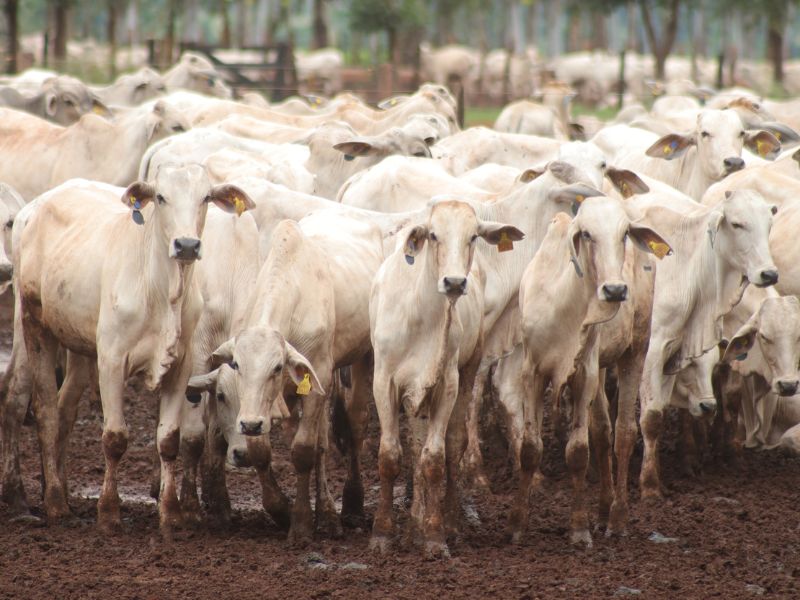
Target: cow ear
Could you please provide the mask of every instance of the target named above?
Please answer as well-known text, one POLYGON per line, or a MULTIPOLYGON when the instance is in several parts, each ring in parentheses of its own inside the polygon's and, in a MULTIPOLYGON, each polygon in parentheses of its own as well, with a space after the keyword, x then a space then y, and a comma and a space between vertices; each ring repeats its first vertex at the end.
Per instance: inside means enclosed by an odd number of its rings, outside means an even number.
POLYGON ((729 363, 734 360, 744 360, 755 343, 755 337, 757 330, 756 315, 753 315, 736 333, 727 346, 723 354, 721 362, 725 363, 729 363))
POLYGON ((693 145, 696 143, 694 136, 686 136, 678 134, 667 134, 655 142, 651 147, 647 149, 646 154, 651 157, 672 160, 681 156, 693 145))
POLYGON ((234 339, 231 338, 218 347, 212 354, 211 357, 212 365, 217 366, 224 364, 231 364, 233 361, 233 354, 235 343, 234 339))
POLYGON ((356 139, 339 143, 334 145, 333 148, 343 153, 345 160, 350 161, 355 159, 355 157, 367 156, 376 152, 377 148, 367 141, 365 139, 356 139))
POLYGON ((424 225, 416 225, 409 230, 403 245, 403 249, 406 259, 409 264, 413 264, 413 259, 422 249, 428 236, 428 228, 424 225))
POLYGON ((45 101, 45 111, 48 117, 53 118, 57 111, 57 105, 58 99, 56 94, 51 91, 46 92, 44 97, 45 101))
POLYGON ((617 169, 612 167, 608 167, 605 174, 624 198, 628 198, 636 194, 642 194, 647 193, 651 190, 636 174, 629 170, 625 169, 617 169))
POLYGON ((528 183, 534 180, 540 176, 546 171, 546 167, 540 167, 538 168, 530 168, 526 169, 518 176, 517 180, 523 183, 528 183))
POLYGON ((570 140, 577 141, 586 141, 586 134, 584 126, 580 124, 575 122, 568 123, 568 132, 570 140))
POLYGON ((187 387, 187 394, 192 393, 200 393, 208 391, 212 391, 215 389, 219 373, 219 368, 217 368, 205 374, 192 376, 189 381, 187 387))
POLYGON ((570 184, 575 183, 577 178, 576 169, 570 164, 563 161, 555 160, 548 163, 547 168, 556 178, 565 183, 570 184))
POLYGON ((478 235, 487 242, 493 245, 504 245, 509 249, 511 249, 510 245, 514 242, 523 240, 525 236, 524 232, 513 226, 491 221, 479 221, 478 228, 478 235))
POLYGON ((548 192, 548 199, 555 202, 561 202, 571 205, 572 215, 576 214, 581 202, 588 197, 603 196, 602 192, 584 184, 575 184, 553 189, 548 192))
POLYGON ((100 116, 105 118, 109 118, 113 116, 109 108, 101 101, 97 98, 93 96, 92 103, 92 109, 94 113, 100 116))
POLYGON ((143 207, 155 197, 155 189, 153 185, 142 181, 138 181, 129 185, 123 194, 121 199, 122 203, 132 210, 137 211, 143 207))
POLYGON ((747 133, 744 142, 745 146, 751 151, 757 154, 762 158, 769 160, 774 160, 780 152, 781 148, 781 142, 771 133, 762 130, 755 133, 747 133))
POLYGON ((220 184, 213 187, 206 200, 213 203, 224 211, 237 214, 239 217, 244 211, 254 209, 256 205, 246 192, 237 186, 230 184, 220 184))
POLYGON ((326 393, 309 361, 290 344, 286 341, 285 345, 287 354, 286 357, 286 371, 291 380, 298 386, 298 394, 303 395, 307 395, 312 389, 316 394, 323 395, 326 393), (310 388, 304 387, 310 384, 310 388))
POLYGON ((629 225, 628 233, 630 237, 639 248, 654 255, 660 259, 673 253, 671 246, 655 231, 647 226, 635 223, 629 225))
POLYGON ((758 128, 766 131, 772 134, 780 143, 784 147, 793 145, 800 142, 800 134, 788 125, 778 122, 763 122, 758 125, 758 128))

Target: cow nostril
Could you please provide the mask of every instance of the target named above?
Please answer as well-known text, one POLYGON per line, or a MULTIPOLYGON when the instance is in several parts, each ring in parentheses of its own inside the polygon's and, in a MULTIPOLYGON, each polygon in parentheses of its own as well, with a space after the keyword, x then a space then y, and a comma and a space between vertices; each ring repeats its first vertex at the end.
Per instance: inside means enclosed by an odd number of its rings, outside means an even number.
POLYGON ((739 157, 730 157, 723 160, 723 163, 726 169, 726 171, 731 172, 735 171, 740 170, 744 167, 744 160, 739 157))
POLYGON ((467 278, 463 277, 444 277, 443 282, 444 288, 447 293, 457 293, 464 294, 466 291, 467 282, 467 278))
POLYGON ((780 380, 778 383, 778 391, 780 396, 793 396, 796 392, 800 384, 797 380, 791 381, 780 380))
POLYGON ((761 281, 763 286, 775 285, 778 281, 778 272, 773 269, 765 270, 760 273, 761 281))
POLYGON ((716 402, 700 402, 699 404, 701 409, 703 413, 708 414, 715 412, 716 408, 716 402))
POLYGON ((235 448, 232 452, 233 457, 234 461, 237 465, 243 463, 246 457, 246 453, 243 449, 235 448))
POLYGON ((173 242, 173 246, 177 257, 185 259, 196 258, 200 257, 201 240, 194 238, 184 238, 176 238, 173 242))
POLYGON ((242 434, 252 436, 262 435, 263 425, 263 419, 259 419, 251 421, 240 421, 240 430, 242 434))
POLYGON ((627 296, 627 285, 623 284, 605 284, 602 288, 603 294, 606 300, 610 302, 615 302, 624 301, 627 296))

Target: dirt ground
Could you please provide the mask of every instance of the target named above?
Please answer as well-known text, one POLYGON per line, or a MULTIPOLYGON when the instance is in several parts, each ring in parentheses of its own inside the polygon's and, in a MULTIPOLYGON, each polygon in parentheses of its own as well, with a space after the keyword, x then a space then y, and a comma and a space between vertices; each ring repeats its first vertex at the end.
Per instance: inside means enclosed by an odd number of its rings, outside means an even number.
MULTIPOLYGON (((606 539, 597 533, 592 550, 576 549, 568 544, 569 487, 559 446, 550 438, 546 446, 545 484, 535 493, 528 535, 521 546, 510 545, 504 528, 514 486, 504 444, 495 440, 487 445, 487 464, 495 493, 471 498, 480 522, 465 526, 461 538, 450 543, 452 559, 428 562, 398 535, 394 553, 383 557, 368 550, 369 530, 346 530, 343 539, 317 539, 310 547, 294 550, 260 509, 259 486, 250 472, 231 472, 228 479, 236 511, 229 530, 181 531, 170 545, 160 541, 155 503, 147 497, 155 420, 153 400, 145 397, 130 398, 126 412, 132 439, 120 470, 120 490, 123 496, 123 533, 105 538, 95 527, 95 507, 104 469, 100 440, 102 421, 100 411, 84 399, 71 444, 71 504, 79 520, 71 526, 46 527, 12 520, 5 506, 0 503, 0 598, 112 598, 116 599, 227 598, 485 598, 604 598, 634 596, 649 598, 800 598, 800 460, 776 453, 746 452, 740 466, 707 464, 699 478, 685 478, 679 474, 673 423, 662 452, 663 474, 669 494, 663 503, 643 506, 634 487, 642 453, 638 447, 632 466, 632 516, 627 539, 606 539)), ((26 490, 36 514, 40 514, 37 443, 33 426, 24 428, 22 450, 26 490)), ((377 497, 377 427, 375 423, 364 456, 367 511, 373 512, 377 497)), ((293 477, 285 444, 276 436, 275 471, 286 492, 293 492, 293 477)), ((334 449, 330 457, 333 493, 341 495, 345 467, 334 449)), ((8 334, 0 337, 0 349, 8 349, 8 334)))

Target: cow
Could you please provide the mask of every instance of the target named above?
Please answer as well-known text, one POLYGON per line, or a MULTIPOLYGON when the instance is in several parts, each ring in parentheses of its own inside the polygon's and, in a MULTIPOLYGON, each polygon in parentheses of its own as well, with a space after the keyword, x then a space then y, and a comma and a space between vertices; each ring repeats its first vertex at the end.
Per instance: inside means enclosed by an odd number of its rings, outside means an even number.
POLYGON ((102 441, 107 468, 98 504, 98 525, 105 531, 120 527, 120 501, 117 489, 117 467, 127 447, 128 433, 122 410, 122 393, 127 377, 141 374, 149 390, 160 388, 161 402, 156 440, 162 465, 158 520, 166 537, 182 521, 176 492, 175 463, 179 448, 179 416, 192 366, 190 347, 194 330, 202 308, 202 299, 193 276, 193 265, 203 252, 200 241, 209 202, 236 214, 253 207, 252 200, 240 189, 230 185, 211 187, 202 166, 162 167, 150 183, 137 180, 125 189, 81 179, 67 182, 43 196, 21 232, 19 246, 14 248, 15 289, 29 372, 34 386, 33 407, 37 422, 44 477, 44 506, 48 521, 55 522, 69 515, 65 454, 76 406, 96 358, 104 420, 102 441), (59 343, 68 350, 66 378, 58 391, 55 382, 55 354, 59 343))
POLYGON ((571 100, 575 95, 575 91, 569 86, 556 82, 551 82, 544 86, 540 94, 542 99, 541 103, 528 100, 519 100, 504 107, 494 124, 494 129, 498 131, 542 136, 561 140, 584 139, 581 126, 572 121, 569 108, 571 100))
MULTIPOLYGON (((270 250, 250 296, 248 311, 242 329, 212 353, 218 368, 190 381, 194 389, 214 389, 223 434, 228 444, 227 460, 237 466, 253 465, 258 471, 262 486, 264 508, 280 526, 289 526, 289 539, 294 543, 307 543, 314 531, 309 494, 310 471, 316 469, 316 517, 318 526, 335 535, 341 529, 327 485, 324 460, 328 449, 327 400, 334 369, 360 362, 369 350, 369 285, 383 258, 382 236, 376 226, 330 213, 308 217, 299 223, 283 220, 274 227, 270 250), (293 401, 302 399, 302 417, 292 443, 292 461, 297 474, 297 492, 290 514, 288 502, 271 473, 270 417, 274 402, 282 396, 293 401), (314 294, 306 293, 309 285, 314 285, 314 294)), ((362 393, 358 402, 363 406, 369 396, 362 393)), ((363 380, 353 385, 363 389, 363 380)))
POLYGON ((765 131, 750 133, 745 130, 736 112, 720 110, 704 110, 697 115, 695 130, 689 135, 673 133, 660 137, 650 132, 622 125, 611 126, 600 131, 592 140, 609 157, 618 165, 666 182, 699 202, 709 186, 745 166, 745 160, 741 157, 743 144, 762 157, 774 157, 780 149, 780 143, 775 136, 765 131))
POLYGON ((28 95, 24 93, 26 86, 20 81, 17 87, 8 86, 0 88, 0 105, 18 110, 24 111, 63 126, 67 126, 73 124, 86 114, 95 113, 105 117, 111 116, 109 109, 84 83, 74 78, 62 75, 46 78, 41 84, 36 86, 37 90, 34 94, 28 95))
POLYGON ((721 318, 738 303, 748 283, 763 287, 774 285, 778 280, 778 272, 769 253, 768 238, 775 207, 768 206, 756 192, 741 190, 727 194, 723 202, 712 208, 699 206, 690 212, 677 212, 658 204, 658 200, 637 199, 644 217, 653 222, 657 222, 678 256, 685 257, 682 261, 663 262, 656 273, 650 341, 645 360, 640 392, 641 404, 640 424, 645 443, 644 459, 640 478, 643 499, 661 496, 657 451, 663 411, 669 401, 675 380, 675 374, 691 360, 715 348, 721 337, 721 318))
POLYGON ((178 62, 171 68, 163 74, 163 82, 169 91, 180 90, 187 90, 225 99, 232 98, 232 92, 229 86, 224 82, 223 78, 210 61, 201 55, 191 52, 184 52, 178 62))
POLYGON ((444 201, 434 205, 426 222, 404 229, 398 236, 395 251, 383 262, 373 282, 369 303, 370 328, 374 359, 373 393, 381 426, 379 458, 380 497, 373 523, 371 546, 381 552, 388 552, 393 525, 392 511, 394 482, 400 470, 399 412, 402 404, 412 421, 415 453, 414 496, 411 514, 423 537, 425 554, 435 556, 448 556, 445 534, 443 480, 447 476, 447 494, 452 502, 462 449, 457 430, 463 428, 464 406, 458 407, 457 397, 465 394, 458 373, 470 363, 480 339, 483 308, 483 271, 473 259, 479 237, 506 250, 525 235, 515 227, 480 219, 469 205, 455 201, 444 201), (427 415, 427 433, 421 419, 427 415))
POLYGON ((11 261, 12 254, 11 250, 12 246, 12 228, 17 214, 24 207, 25 203, 21 196, 9 185, 5 183, 0 183, 0 226, 2 226, 2 241, 0 244, 0 295, 3 294, 11 283, 12 273, 13 269, 11 261))
POLYGON ((113 83, 103 87, 94 88, 93 92, 105 105, 122 106, 137 106, 148 100, 162 96, 167 93, 167 88, 160 74, 148 67, 144 67, 133 73, 121 75, 113 83))
POLYGON ((85 115, 76 123, 68 127, 61 127, 24 113, 0 108, 0 118, 4 120, 5 134, 0 142, 0 155, 5 159, 0 162, 0 179, 15 187, 26 202, 70 178, 85 177, 117 185, 126 185, 135 179, 140 160, 148 145, 165 137, 188 128, 188 123, 166 103, 158 102, 153 106, 136 109, 114 121, 110 122, 96 115, 85 115))

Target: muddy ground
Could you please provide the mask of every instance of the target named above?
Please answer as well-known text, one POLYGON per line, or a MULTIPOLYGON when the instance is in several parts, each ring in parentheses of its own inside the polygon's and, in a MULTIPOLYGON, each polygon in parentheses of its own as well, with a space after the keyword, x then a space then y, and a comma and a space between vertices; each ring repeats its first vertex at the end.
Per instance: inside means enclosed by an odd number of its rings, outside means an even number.
MULTIPOLYGON (((772 452, 746 452, 739 466, 708 463, 699 477, 683 477, 678 466, 673 422, 662 451, 663 478, 670 494, 663 503, 642 505, 634 486, 642 453, 639 445, 632 466, 632 517, 627 538, 608 540, 597 534, 592 550, 575 549, 568 544, 569 487, 559 446, 550 439, 546 447, 545 484, 534 496, 528 536, 521 546, 510 546, 504 526, 514 486, 505 448, 496 437, 488 436, 488 466, 494 494, 474 496, 472 503, 481 521, 465 527, 461 538, 450 543, 452 559, 428 562, 398 537, 395 552, 383 557, 368 550, 369 530, 346 530, 343 539, 317 539, 309 548, 291 549, 278 529, 260 509, 259 488, 252 473, 238 472, 228 475, 236 514, 229 530, 181 531, 170 545, 162 542, 158 532, 156 506, 147 496, 155 420, 153 402, 145 397, 131 397, 126 411, 132 439, 120 470, 120 490, 123 496, 123 533, 105 538, 94 526, 96 501, 104 470, 100 441, 102 418, 99 410, 84 399, 71 443, 71 504, 79 519, 71 526, 46 527, 12 521, 6 507, 0 503, 0 598, 111 598, 115 599, 224 598, 516 598, 604 598, 634 596, 649 598, 800 598, 800 460, 772 452)), ((26 489, 35 514, 40 514, 37 443, 33 426, 23 431, 22 454, 26 489)), ((367 511, 373 511, 377 497, 377 427, 373 413, 373 431, 364 453, 367 511)), ((285 443, 276 436, 276 473, 286 492, 293 492, 293 478, 285 443)), ((335 449, 329 458, 333 493, 340 495, 346 469, 335 449)), ((7 349, 10 337, 4 334, 0 346, 7 349)))

